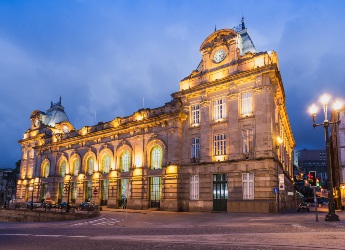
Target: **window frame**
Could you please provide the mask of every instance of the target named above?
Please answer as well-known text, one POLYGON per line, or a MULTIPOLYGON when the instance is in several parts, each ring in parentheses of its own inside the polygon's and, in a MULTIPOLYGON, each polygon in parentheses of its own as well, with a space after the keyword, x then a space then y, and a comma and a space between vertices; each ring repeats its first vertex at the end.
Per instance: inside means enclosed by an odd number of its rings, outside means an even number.
POLYGON ((217 134, 213 136, 213 155, 215 156, 226 155, 226 134, 217 134))
POLYGON ((241 114, 242 116, 251 115, 253 112, 253 93, 249 91, 250 92, 247 92, 241 93, 241 114))
POLYGON ((190 200, 199 200, 199 175, 191 175, 190 182, 190 200))
POLYGON ((120 171, 127 172, 130 170, 131 162, 131 156, 129 151, 127 150, 125 150, 121 153, 120 158, 120 171))
POLYGON ((221 98, 213 101, 213 114, 214 120, 220 120, 226 118, 226 100, 225 98, 221 98))
POLYGON ((61 177, 64 177, 66 174, 67 167, 67 163, 66 160, 62 160, 60 166, 60 173, 59 173, 61 177))
POLYGON ((243 200, 254 200, 255 188, 255 177, 254 173, 253 173, 247 172, 249 173, 242 173, 242 186, 243 196, 243 200))
POLYGON ((254 148, 254 133, 253 129, 244 129, 241 131, 242 135, 242 153, 246 154, 249 153, 253 152, 254 148))
POLYGON ((89 156, 87 159, 87 164, 86 162, 87 166, 87 171, 85 172, 89 175, 90 175, 94 172, 95 168, 94 170, 94 165, 95 161, 93 156, 89 156), (92 161, 92 165, 91 167, 90 161, 92 161))
POLYGON ((192 125, 196 125, 200 124, 200 104, 195 104, 197 105, 192 105, 191 108, 191 119, 192 119, 191 123, 192 125))
POLYGON ((200 138, 192 138, 191 155, 191 157, 192 159, 196 159, 200 158, 200 138))
POLYGON ((150 156, 150 168, 153 169, 162 169, 163 157, 163 150, 158 144, 151 149, 150 156))
POLYGON ((73 161, 73 172, 71 173, 73 176, 77 176, 79 174, 80 170, 80 162, 79 158, 75 158, 73 161), (77 162, 78 164, 78 165, 76 164, 77 162))

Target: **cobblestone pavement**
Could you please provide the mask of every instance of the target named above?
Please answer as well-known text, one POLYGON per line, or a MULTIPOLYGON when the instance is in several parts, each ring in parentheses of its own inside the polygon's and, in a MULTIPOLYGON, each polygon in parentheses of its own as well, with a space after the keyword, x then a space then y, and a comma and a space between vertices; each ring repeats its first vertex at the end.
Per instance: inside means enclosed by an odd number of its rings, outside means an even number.
POLYGON ((0 249, 44 249, 49 248, 82 249, 290 249, 345 249, 345 213, 337 211, 340 221, 334 222, 324 222, 326 212, 322 211, 317 214, 320 221, 316 222, 315 212, 292 212, 283 214, 225 213, 177 213, 173 212, 103 209, 100 217, 96 218, 77 221, 70 221, 47 223, 0 223, 0 249))

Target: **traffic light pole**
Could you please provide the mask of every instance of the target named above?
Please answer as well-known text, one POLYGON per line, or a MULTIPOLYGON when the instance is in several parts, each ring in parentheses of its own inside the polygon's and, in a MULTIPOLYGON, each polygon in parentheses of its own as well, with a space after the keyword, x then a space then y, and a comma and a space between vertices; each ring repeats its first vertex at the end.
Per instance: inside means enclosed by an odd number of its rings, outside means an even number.
POLYGON ((318 217, 317 207, 318 207, 316 195, 316 188, 314 185, 313 189, 314 195, 314 202, 315 210, 316 222, 319 222, 318 217))

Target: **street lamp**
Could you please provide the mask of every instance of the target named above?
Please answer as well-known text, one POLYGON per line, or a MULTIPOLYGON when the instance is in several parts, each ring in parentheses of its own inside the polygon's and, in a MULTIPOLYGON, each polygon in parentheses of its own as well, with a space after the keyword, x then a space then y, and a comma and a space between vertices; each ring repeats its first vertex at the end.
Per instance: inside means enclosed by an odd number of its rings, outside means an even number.
POLYGON ((29 191, 32 193, 31 198, 30 210, 33 210, 33 202, 34 190, 34 186, 29 186, 29 191))
MULTIPOLYGON (((326 94, 321 96, 320 101, 322 103, 324 114, 324 121, 318 125, 316 122, 316 113, 318 112, 318 108, 313 104, 309 109, 310 114, 312 115, 313 123, 313 127, 322 126, 325 132, 326 150, 327 161, 326 162, 327 166, 328 184, 329 211, 325 218, 325 221, 339 221, 339 216, 335 214, 335 208, 333 192, 332 168, 330 158, 330 149, 329 130, 329 126, 340 122, 338 119, 332 122, 328 121, 328 105, 330 100, 330 96, 326 94)), ((333 106, 333 111, 338 111, 342 106, 341 102, 337 100, 333 106)))

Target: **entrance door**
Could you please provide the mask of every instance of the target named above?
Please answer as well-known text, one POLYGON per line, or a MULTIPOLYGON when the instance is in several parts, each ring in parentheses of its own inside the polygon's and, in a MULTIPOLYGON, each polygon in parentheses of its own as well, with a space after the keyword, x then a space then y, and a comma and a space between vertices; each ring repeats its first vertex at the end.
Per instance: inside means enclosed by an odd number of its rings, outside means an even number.
POLYGON ((92 195, 92 181, 84 181, 84 201, 86 202, 91 201, 92 195))
POLYGON ((100 189, 102 189, 98 191, 100 191, 100 205, 102 206, 106 206, 108 202, 108 198, 109 184, 109 180, 101 180, 101 184, 100 189))
POLYGON ((227 211, 228 190, 227 174, 214 174, 213 177, 213 210, 216 211, 227 211))
POLYGON ((150 177, 150 207, 153 208, 160 208, 161 190, 162 192, 161 181, 161 177, 150 177))

